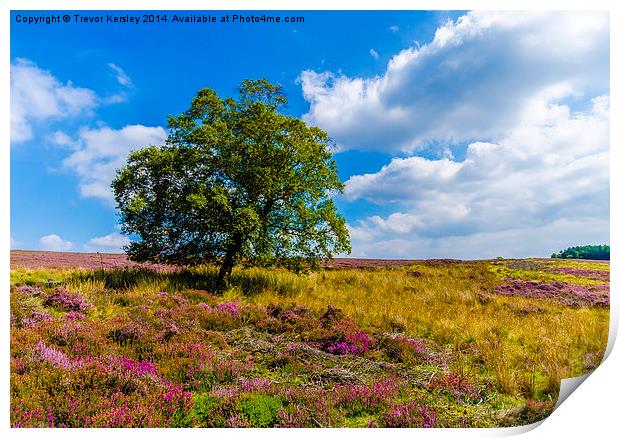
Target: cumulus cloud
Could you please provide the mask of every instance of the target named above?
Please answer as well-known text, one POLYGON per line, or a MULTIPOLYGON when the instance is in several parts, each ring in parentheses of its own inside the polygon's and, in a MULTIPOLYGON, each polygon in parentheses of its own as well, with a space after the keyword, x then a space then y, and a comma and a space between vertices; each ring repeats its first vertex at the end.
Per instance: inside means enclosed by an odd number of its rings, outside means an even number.
POLYGON ((438 28, 432 41, 424 46, 406 48, 393 57, 382 75, 370 78, 349 77, 329 72, 303 71, 299 77, 305 99, 310 102, 310 110, 304 117, 307 122, 320 126, 331 135, 341 149, 370 149, 394 152, 413 152, 432 143, 453 143, 480 140, 495 141, 527 117, 531 98, 541 100, 545 103, 557 103, 566 98, 606 93, 609 85, 609 15, 604 12, 485 12, 469 13, 438 28))
POLYGON ((365 257, 397 259, 457 258, 462 259, 489 259, 499 257, 549 257, 550 252, 556 252, 569 246, 608 243, 609 223, 607 219, 588 218, 574 220, 562 219, 537 227, 516 228, 500 231, 483 232, 466 235, 446 236, 432 239, 415 236, 402 236, 393 235, 389 238, 377 239, 364 235, 364 230, 356 229, 351 235, 354 242, 352 256, 365 258, 365 257))
POLYGON ((60 131, 56 131, 46 136, 47 141, 54 145, 74 149, 79 146, 79 143, 64 132, 60 131))
POLYGON ((115 77, 119 84, 123 86, 128 87, 132 85, 132 83, 131 79, 125 72, 122 68, 113 63, 108 63, 108 67, 112 69, 115 74, 115 77))
POLYGON ((67 251, 72 248, 73 245, 72 242, 64 240, 59 236, 55 234, 52 234, 41 237, 39 241, 40 245, 43 250, 52 251, 67 251))
POLYGON ((87 244, 85 245, 85 249, 90 251, 95 250, 102 252, 122 252, 123 247, 129 244, 130 240, 125 236, 122 235, 117 232, 113 232, 107 235, 99 237, 95 237, 89 240, 87 244))
POLYGON ((132 151, 151 145, 157 145, 163 143, 168 135, 163 127, 149 127, 141 125, 128 125, 120 129, 113 129, 109 127, 89 128, 81 129, 74 140, 77 145, 75 149, 64 161, 64 166, 74 171, 79 176, 79 189, 82 196, 102 199, 109 204, 113 204, 113 196, 110 185, 117 171, 125 165, 128 154, 132 151))
POLYGON ((59 81, 49 72, 40 68, 30 61, 18 57, 11 65, 11 144, 27 141, 33 138, 33 123, 39 122, 50 119, 61 119, 75 116, 93 109, 98 104, 96 94, 90 89, 74 86, 70 81, 64 84, 59 81))
POLYGON ((374 173, 353 176, 347 181, 343 202, 361 200, 381 206, 379 214, 363 217, 349 226, 355 255, 392 258, 443 257, 547 256, 552 252, 574 244, 608 242, 609 232, 609 14, 596 12, 471 12, 438 28, 431 42, 402 50, 392 58, 383 74, 369 78, 344 76, 330 72, 304 71, 300 76, 303 94, 311 106, 304 119, 325 129, 341 149, 378 150, 394 156, 388 164, 374 173))
POLYGON ((351 201, 362 199, 398 210, 384 217, 375 215, 361 220, 351 227, 355 250, 394 258, 399 250, 412 256, 424 250, 435 256, 463 256, 501 251, 508 256, 549 255, 549 250, 576 244, 575 240, 593 243, 606 242, 609 238, 609 97, 604 95, 592 99, 588 110, 573 113, 568 106, 531 101, 528 122, 509 130, 504 138, 496 142, 475 142, 468 145, 464 161, 445 158, 435 160, 416 156, 394 159, 376 173, 352 176, 346 183, 344 198, 351 201), (494 245, 487 250, 483 249, 485 244, 494 245))

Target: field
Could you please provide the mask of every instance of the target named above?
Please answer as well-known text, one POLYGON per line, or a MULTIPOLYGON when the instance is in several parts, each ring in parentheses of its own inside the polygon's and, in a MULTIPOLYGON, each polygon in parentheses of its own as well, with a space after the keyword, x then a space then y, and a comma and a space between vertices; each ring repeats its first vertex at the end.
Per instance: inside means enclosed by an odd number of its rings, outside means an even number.
POLYGON ((562 379, 591 371, 601 362, 606 347, 609 321, 609 263, 553 259, 471 261, 440 260, 418 261, 373 261, 338 259, 325 264, 321 271, 300 275, 277 269, 235 268, 229 287, 223 294, 214 294, 215 267, 181 268, 133 264, 120 255, 70 254, 13 251, 11 255, 11 423, 13 427, 486 427, 522 425, 540 420, 551 414, 562 379))

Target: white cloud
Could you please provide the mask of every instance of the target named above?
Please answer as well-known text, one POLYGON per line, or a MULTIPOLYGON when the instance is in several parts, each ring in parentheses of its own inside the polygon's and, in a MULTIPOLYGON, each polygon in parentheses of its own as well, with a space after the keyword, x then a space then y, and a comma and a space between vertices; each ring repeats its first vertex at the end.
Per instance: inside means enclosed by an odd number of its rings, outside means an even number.
POLYGON ((61 119, 71 117, 89 111, 97 105, 97 96, 92 90, 74 86, 70 81, 65 84, 61 83, 49 72, 40 68, 30 61, 18 58, 11 65, 11 143, 23 142, 33 138, 33 123, 49 119, 61 119))
POLYGON ((69 148, 73 149, 79 146, 79 143, 73 139, 65 133, 61 131, 56 131, 47 136, 47 140, 51 143, 55 145, 69 148))
POLYGON ((122 252, 123 247, 129 244, 130 240, 125 236, 122 235, 117 232, 113 232, 107 235, 99 237, 95 237, 89 240, 87 244, 85 245, 85 249, 90 251, 95 250, 102 252, 122 252))
POLYGON ((103 99, 103 102, 108 105, 127 102, 128 98, 127 93, 123 92, 119 92, 119 93, 112 94, 108 96, 103 99))
POLYGON ((606 12, 471 12, 438 28, 431 43, 408 48, 392 57, 384 74, 372 78, 349 77, 329 72, 304 71, 300 76, 304 97, 311 103, 305 120, 326 130, 341 149, 376 150, 400 156, 375 173, 352 176, 346 183, 344 201, 364 200, 382 206, 383 213, 365 217, 349 226, 355 255, 369 254, 374 257, 477 257, 547 255, 570 244, 606 242, 609 238, 609 34, 609 16, 606 12))
POLYGON ((352 176, 347 182, 344 197, 350 201, 362 199, 399 210, 385 217, 373 216, 361 220, 351 227, 355 251, 386 257, 443 256, 462 257, 499 255, 512 256, 547 255, 570 244, 607 242, 609 237, 609 99, 606 95, 593 98, 587 111, 571 112, 569 107, 532 100, 529 105, 528 121, 508 131, 505 137, 495 143, 477 142, 469 144, 464 161, 445 158, 434 160, 421 157, 396 158, 376 173, 352 176))
POLYGON ((115 64, 113 63, 108 63, 108 67, 109 67, 114 71, 116 80, 117 80, 120 85, 128 87, 132 85, 132 82, 130 77, 126 74, 124 70, 115 64))
POLYGON ((427 238, 415 236, 395 236, 391 238, 376 240, 371 237, 359 236, 363 233, 358 228, 351 236, 354 241, 352 257, 364 257, 400 259, 452 258, 465 259, 491 259, 499 256, 520 258, 531 257, 549 257, 551 253, 576 245, 598 244, 609 243, 609 222, 605 219, 587 218, 576 220, 562 219, 537 227, 516 228, 502 231, 482 232, 468 235, 427 238))
POLYGON ((40 245, 43 250, 54 251, 67 251, 72 248, 73 244, 71 242, 64 240, 59 236, 55 234, 52 234, 41 237, 39 241, 40 245))
POLYGON ((309 112, 304 116, 305 120, 324 129, 334 138, 340 149, 371 149, 395 152, 413 152, 432 143, 456 143, 480 140, 495 141, 504 136, 506 131, 528 118, 531 98, 543 102, 543 106, 566 98, 607 93, 609 82, 609 15, 605 12, 486 12, 470 13, 437 29, 433 41, 428 44, 403 50, 391 59, 384 74, 374 78, 354 78, 327 72, 303 71, 300 76, 304 96, 310 103, 309 112))
POLYGON ((371 48, 369 51, 369 53, 375 60, 379 59, 379 54, 375 49, 371 48))
POLYGON ((166 130, 161 127, 150 127, 139 125, 128 125, 118 130, 107 127, 102 127, 93 129, 85 128, 80 130, 75 140, 79 146, 64 160, 64 165, 78 174, 80 194, 84 197, 91 197, 101 199, 113 205, 113 196, 110 185, 117 171, 125 165, 128 154, 132 151, 151 145, 163 144, 167 136, 166 130))

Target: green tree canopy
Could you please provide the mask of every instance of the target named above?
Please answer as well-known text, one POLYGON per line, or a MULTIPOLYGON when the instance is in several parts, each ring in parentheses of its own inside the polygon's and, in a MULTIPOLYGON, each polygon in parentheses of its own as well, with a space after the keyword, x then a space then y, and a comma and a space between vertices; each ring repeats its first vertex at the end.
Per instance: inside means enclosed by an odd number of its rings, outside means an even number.
POLYGON ((121 221, 122 233, 139 235, 140 240, 131 242, 125 249, 131 260, 191 265, 213 262, 220 263, 218 286, 222 285, 238 261, 264 266, 278 263, 296 271, 304 267, 316 267, 320 258, 351 251, 345 219, 337 211, 331 195, 343 191, 344 186, 338 177, 328 135, 319 128, 307 126, 302 120, 284 114, 287 99, 280 86, 264 80, 245 80, 240 85, 237 98, 222 99, 210 88, 199 90, 188 110, 168 120, 169 136, 164 145, 144 148, 130 154, 126 167, 120 170, 112 184, 121 221))
POLYGON ((559 252, 552 254, 551 258, 576 259, 603 260, 610 260, 610 249, 609 245, 588 245, 584 246, 570 247, 559 252))

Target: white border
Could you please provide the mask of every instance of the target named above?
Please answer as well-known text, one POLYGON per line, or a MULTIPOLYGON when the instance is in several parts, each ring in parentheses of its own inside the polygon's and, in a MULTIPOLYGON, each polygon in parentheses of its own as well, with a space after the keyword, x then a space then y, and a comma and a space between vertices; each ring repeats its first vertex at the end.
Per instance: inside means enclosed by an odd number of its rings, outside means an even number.
MULTIPOLYGON (((534 0, 474 1, 440 0, 399 1, 395 0, 345 2, 341 0, 299 0, 294 3, 283 0, 233 0, 229 1, 169 0, 89 0, 86 5, 84 0, 45 1, 41 0, 0 0, 0 85, 3 91, 0 103, 0 134, 3 138, 0 159, 0 231, 1 252, 0 257, 0 284, 4 285, 0 306, 3 310, 4 326, 0 333, 3 352, 0 414, 3 429, 16 436, 51 434, 55 436, 82 434, 84 430, 23 430, 9 429, 9 293, 9 254, 10 244, 9 223, 10 193, 9 188, 10 156, 9 53, 9 30, 10 10, 174 10, 314 10, 347 9, 384 10, 465 10, 476 9, 499 10, 609 10, 611 22, 611 78, 617 78, 619 73, 617 66, 618 2, 597 0, 581 1, 534 0)), ((604 363, 546 420, 529 432, 529 436, 539 437, 556 436, 610 436, 618 430, 617 396, 620 389, 618 372, 620 361, 617 351, 612 350, 618 327, 617 285, 620 279, 614 262, 612 269, 612 300, 610 338, 604 363)), ((477 436, 504 436, 522 432, 532 427, 514 429, 386 430, 295 430, 301 436, 312 436, 317 433, 334 436, 374 436, 378 433, 403 436, 411 434, 477 436)), ((618 179, 614 172, 618 167, 620 156, 617 150, 617 127, 612 118, 611 129, 611 204, 611 224, 618 224, 618 179)), ((248 435, 263 437, 291 433, 285 430, 220 430, 186 430, 183 434, 198 436, 207 433, 211 436, 248 435)), ((162 435, 179 434, 178 430, 126 430, 112 431, 122 435, 162 435)), ((617 230, 612 225, 610 242, 614 255, 619 244, 617 230)), ((611 86, 612 115, 618 95, 613 80, 611 86)), ((88 430, 89 434, 109 434, 110 430, 88 430)))

